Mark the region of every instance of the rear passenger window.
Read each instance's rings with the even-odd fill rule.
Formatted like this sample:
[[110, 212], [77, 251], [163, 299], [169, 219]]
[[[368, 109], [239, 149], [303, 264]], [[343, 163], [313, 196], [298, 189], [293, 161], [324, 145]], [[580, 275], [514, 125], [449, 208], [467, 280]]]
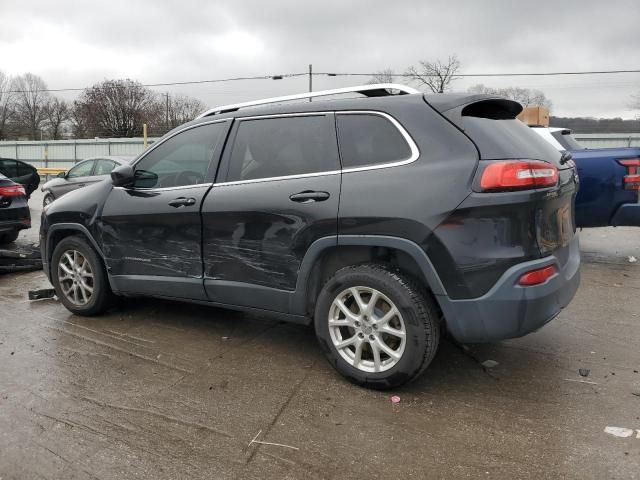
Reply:
[[96, 166], [94, 171], [94, 175], [97, 176], [110, 174], [111, 171], [115, 168], [116, 164], [114, 161], [103, 159], [97, 160]]
[[338, 170], [339, 166], [334, 129], [328, 115], [314, 115], [243, 120], [239, 123], [230, 159], [227, 181], [237, 181], [305, 174]]
[[379, 115], [362, 113], [337, 114], [338, 135], [343, 169], [396, 162], [409, 159], [412, 154], [411, 149], [407, 141], [395, 125], [388, 119]]

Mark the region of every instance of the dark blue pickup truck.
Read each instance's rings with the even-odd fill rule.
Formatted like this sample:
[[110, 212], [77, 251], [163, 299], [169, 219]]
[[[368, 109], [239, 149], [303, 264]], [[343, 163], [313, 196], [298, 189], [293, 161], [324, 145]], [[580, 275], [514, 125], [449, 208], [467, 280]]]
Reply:
[[547, 128], [535, 127], [534, 130], [559, 150], [568, 151], [576, 165], [580, 182], [580, 188], [576, 198], [576, 226], [581, 227], [626, 226], [640, 226], [640, 206], [638, 194], [640, 189], [640, 148], [604, 148], [588, 149], [581, 146], [571, 135], [571, 130], [560, 128]]

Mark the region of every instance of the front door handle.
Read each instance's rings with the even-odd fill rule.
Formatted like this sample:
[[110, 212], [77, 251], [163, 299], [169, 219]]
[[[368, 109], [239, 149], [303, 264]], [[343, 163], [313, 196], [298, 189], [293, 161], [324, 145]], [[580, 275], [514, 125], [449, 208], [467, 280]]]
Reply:
[[300, 203], [305, 203], [318, 202], [327, 200], [330, 196], [329, 192], [321, 191], [312, 191], [309, 190], [290, 195], [290, 200]]
[[168, 205], [173, 207], [178, 208], [186, 206], [191, 206], [195, 204], [197, 199], [193, 198], [179, 197], [178, 198], [171, 200], [168, 204]]

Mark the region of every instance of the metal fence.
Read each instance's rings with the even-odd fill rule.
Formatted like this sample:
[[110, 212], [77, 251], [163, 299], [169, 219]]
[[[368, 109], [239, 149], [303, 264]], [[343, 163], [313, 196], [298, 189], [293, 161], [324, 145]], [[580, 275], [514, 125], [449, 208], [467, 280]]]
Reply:
[[[73, 140], [39, 141], [0, 141], [0, 158], [11, 158], [24, 161], [36, 167], [46, 167], [69, 168], [75, 163], [86, 158], [105, 155], [118, 155], [135, 156], [144, 150], [144, 142], [142, 138], [113, 139]], [[148, 144], [152, 144], [155, 139], [148, 139]]]
[[[72, 140], [42, 141], [0, 141], [0, 158], [11, 158], [24, 161], [36, 167], [70, 168], [75, 162], [91, 157], [105, 155], [120, 155], [135, 156], [144, 150], [143, 138], [114, 139]], [[640, 133], [631, 133], [629, 134], [574, 134], [577, 141], [587, 148], [618, 147], [640, 147]], [[156, 139], [151, 138], [147, 143], [152, 144]]]
[[574, 134], [574, 136], [580, 144], [588, 148], [603, 148], [626, 147], [640, 147], [640, 133], [610, 134]]

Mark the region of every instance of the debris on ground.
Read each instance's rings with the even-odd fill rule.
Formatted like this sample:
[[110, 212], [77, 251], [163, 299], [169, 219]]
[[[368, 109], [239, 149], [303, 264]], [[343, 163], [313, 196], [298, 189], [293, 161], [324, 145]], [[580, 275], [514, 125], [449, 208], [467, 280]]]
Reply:
[[249, 443], [248, 446], [250, 446], [255, 443], [256, 444], [269, 445], [283, 447], [295, 450], [299, 450], [299, 448], [297, 447], [284, 444], [269, 442], [261, 441], [257, 440], [257, 439], [262, 432], [262, 430], [261, 429]]
[[618, 437], [625, 438], [631, 437], [634, 433], [634, 430], [629, 428], [617, 427], [607, 426], [604, 430], [605, 433]]
[[31, 290], [28, 292], [28, 300], [36, 300], [54, 298], [55, 296], [55, 290], [52, 288], [45, 289]]
[[599, 384], [595, 382], [578, 379], [570, 379], [566, 378], [565, 381], [580, 383], [588, 384], [593, 385], [597, 385]]
[[496, 361], [492, 360], [489, 359], [481, 363], [482, 366], [486, 368], [493, 368], [500, 364]]
[[636, 257], [632, 255], [627, 258], [629, 263], [635, 263], [637, 262], [637, 258]]
[[588, 377], [590, 372], [590, 369], [582, 368], [580, 368], [579, 371], [580, 376], [584, 377]]
[[39, 245], [25, 245], [11, 249], [0, 249], [0, 273], [8, 273], [20, 271], [25, 271], [42, 270], [42, 265], [41, 254]]
[[401, 399], [400, 396], [394, 395], [395, 396], [391, 396], [390, 399], [393, 404], [397, 404], [400, 403]]
[[639, 396], [640, 398], [640, 382], [635, 382], [631, 384], [631, 393], [636, 396]]

